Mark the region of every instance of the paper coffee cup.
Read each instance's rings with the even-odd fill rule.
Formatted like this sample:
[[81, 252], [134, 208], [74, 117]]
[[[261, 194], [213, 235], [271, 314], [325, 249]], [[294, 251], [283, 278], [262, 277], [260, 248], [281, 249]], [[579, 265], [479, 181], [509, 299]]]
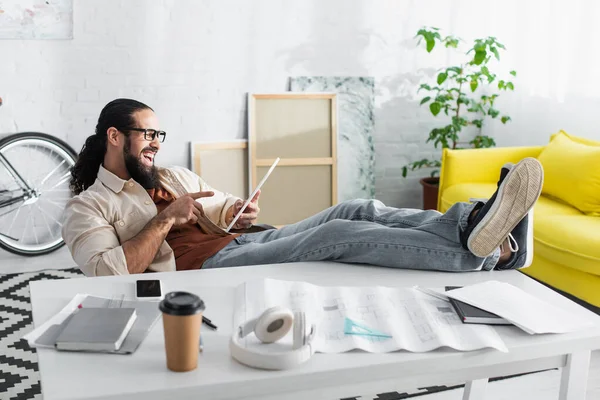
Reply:
[[191, 293], [178, 291], [167, 293], [160, 303], [159, 307], [163, 314], [163, 323], [167, 366], [171, 371], [182, 372], [193, 370], [197, 367], [199, 348], [200, 330], [202, 322], [202, 314], [205, 309], [204, 302], [197, 296]]

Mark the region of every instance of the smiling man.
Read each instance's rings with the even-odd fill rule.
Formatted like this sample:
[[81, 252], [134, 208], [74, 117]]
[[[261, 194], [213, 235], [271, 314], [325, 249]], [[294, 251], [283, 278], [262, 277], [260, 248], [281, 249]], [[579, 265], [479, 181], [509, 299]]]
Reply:
[[[239, 198], [214, 190], [189, 170], [182, 168], [156, 168], [154, 158], [166, 136], [165, 132], [160, 130], [157, 118], [152, 109], [144, 104], [131, 99], [118, 99], [107, 104], [100, 114], [96, 128], [96, 134], [88, 137], [72, 171], [71, 189], [77, 195], [67, 204], [62, 234], [75, 260], [85, 274], [89, 276], [192, 269], [201, 267], [205, 260], [216, 253], [240, 234], [227, 234], [221, 228], [230, 222], [243, 203]], [[258, 213], [257, 198], [248, 206], [233, 229], [249, 228], [255, 221]]]
[[332, 261], [370, 264], [388, 267], [439, 270], [456, 272], [527, 267], [532, 261], [532, 225], [528, 215], [540, 195], [543, 181], [543, 171], [538, 160], [527, 158], [515, 165], [507, 164], [499, 173], [498, 190], [489, 200], [455, 204], [444, 214], [431, 210], [400, 209], [387, 207], [377, 200], [354, 200], [344, 202], [297, 223], [278, 229], [267, 229], [255, 226], [259, 211], [257, 194], [237, 222], [232, 233], [224, 231], [244, 203], [242, 199], [214, 189], [192, 172], [182, 167], [159, 168], [154, 165], [155, 157], [166, 137], [153, 110], [145, 104], [129, 99], [117, 99], [106, 105], [100, 114], [95, 134], [87, 138], [72, 173], [71, 188], [76, 195], [66, 206], [62, 235], [75, 261], [86, 275], [93, 276], [307, 261]]

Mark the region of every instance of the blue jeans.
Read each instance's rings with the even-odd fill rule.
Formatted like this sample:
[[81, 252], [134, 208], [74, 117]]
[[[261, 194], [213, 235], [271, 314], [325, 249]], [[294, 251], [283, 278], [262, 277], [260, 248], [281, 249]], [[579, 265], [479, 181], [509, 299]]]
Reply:
[[336, 205], [302, 221], [279, 229], [241, 235], [204, 263], [202, 269], [211, 268], [311, 261], [329, 261], [366, 264], [386, 267], [457, 272], [494, 269], [500, 255], [499, 249], [487, 258], [479, 258], [461, 246], [459, 236], [460, 230], [464, 230], [474, 204], [460, 203], [454, 205], [445, 214], [432, 210], [399, 209], [386, 206], [378, 200], [351, 200]]

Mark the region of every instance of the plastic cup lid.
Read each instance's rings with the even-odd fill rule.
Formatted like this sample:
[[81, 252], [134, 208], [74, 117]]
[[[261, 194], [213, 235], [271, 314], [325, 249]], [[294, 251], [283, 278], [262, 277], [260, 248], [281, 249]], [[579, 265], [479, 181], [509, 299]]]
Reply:
[[205, 305], [203, 301], [196, 295], [188, 292], [178, 291], [167, 293], [164, 298], [160, 303], [159, 307], [161, 311], [167, 314], [183, 316], [186, 315], [192, 315], [205, 311]]

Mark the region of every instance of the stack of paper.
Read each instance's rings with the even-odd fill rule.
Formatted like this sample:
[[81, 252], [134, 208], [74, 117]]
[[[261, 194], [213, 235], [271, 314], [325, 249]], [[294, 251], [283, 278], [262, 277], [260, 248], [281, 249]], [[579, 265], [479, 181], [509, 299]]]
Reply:
[[566, 333], [585, 329], [593, 327], [595, 324], [587, 319], [575, 314], [566, 311], [552, 304], [542, 300], [510, 284], [496, 281], [485, 282], [445, 292], [445, 295], [498, 315], [531, 334], [556, 333]]

